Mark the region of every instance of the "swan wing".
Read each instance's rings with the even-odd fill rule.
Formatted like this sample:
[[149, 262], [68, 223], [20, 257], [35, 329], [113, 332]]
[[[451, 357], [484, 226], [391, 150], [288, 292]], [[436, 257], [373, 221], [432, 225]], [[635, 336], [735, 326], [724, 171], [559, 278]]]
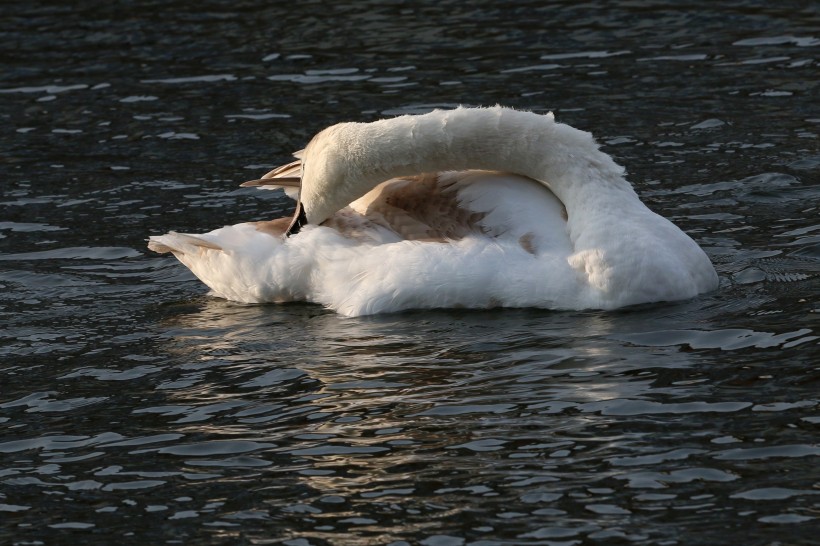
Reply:
[[[245, 182], [240, 185], [242, 187], [255, 187], [268, 190], [283, 189], [290, 198], [298, 200], [299, 190], [301, 186], [302, 168], [302, 159], [297, 160], [275, 168], [264, 175], [259, 179], [250, 180]], [[302, 154], [300, 150], [297, 154]]]
[[482, 231], [478, 224], [483, 215], [461, 206], [453, 186], [461, 177], [445, 176], [441, 173], [427, 173], [419, 175], [391, 179], [378, 185], [365, 195], [350, 204], [350, 208], [357, 212], [374, 224], [392, 231], [402, 240], [434, 241], [457, 240], [469, 234]]
[[[369, 223], [395, 234], [397, 240], [437, 242], [457, 241], [469, 236], [477, 236], [497, 240], [504, 238], [516, 240], [530, 253], [534, 253], [536, 246], [540, 249], [563, 247], [568, 244], [566, 232], [566, 212], [561, 204], [546, 187], [530, 179], [508, 173], [469, 170], [425, 174], [391, 179], [378, 185], [372, 190], [349, 205], [348, 210], [357, 213]], [[333, 215], [324, 225], [338, 228]]]

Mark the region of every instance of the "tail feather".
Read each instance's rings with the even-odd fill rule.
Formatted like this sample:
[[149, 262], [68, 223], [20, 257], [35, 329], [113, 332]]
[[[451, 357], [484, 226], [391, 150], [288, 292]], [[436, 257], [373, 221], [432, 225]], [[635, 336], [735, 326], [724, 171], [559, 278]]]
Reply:
[[171, 231], [168, 234], [160, 236], [153, 236], [149, 238], [148, 247], [151, 250], [160, 253], [165, 253], [169, 252], [176, 253], [184, 253], [193, 251], [195, 249], [200, 250], [204, 249], [222, 251], [224, 249], [219, 245], [195, 235], [180, 233]]
[[298, 200], [299, 190], [301, 186], [302, 166], [301, 158], [296, 161], [280, 166], [265, 174], [261, 179], [251, 180], [242, 183], [240, 187], [256, 187], [269, 190], [278, 189], [284, 189], [287, 195], [295, 200]]

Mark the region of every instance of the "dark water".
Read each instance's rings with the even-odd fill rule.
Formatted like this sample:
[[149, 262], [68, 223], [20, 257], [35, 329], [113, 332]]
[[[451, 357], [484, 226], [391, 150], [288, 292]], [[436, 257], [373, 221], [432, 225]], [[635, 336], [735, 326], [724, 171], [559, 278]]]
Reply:
[[[423, 544], [639, 544], [815, 544], [820, 517], [820, 146], [820, 16], [816, 2], [547, 2], [225, 2], [10, 2], [0, 10], [0, 158], [0, 544]], [[721, 276], [721, 290], [692, 301], [605, 313], [519, 310], [415, 312], [348, 320], [311, 305], [245, 306], [214, 299], [176, 260], [147, 252], [144, 238], [171, 229], [194, 232], [280, 213], [289, 206], [282, 196], [235, 187], [284, 161], [316, 131], [339, 120], [365, 120], [463, 103], [555, 111], [559, 120], [593, 132], [622, 165], [645, 202], [689, 232], [711, 256]]]

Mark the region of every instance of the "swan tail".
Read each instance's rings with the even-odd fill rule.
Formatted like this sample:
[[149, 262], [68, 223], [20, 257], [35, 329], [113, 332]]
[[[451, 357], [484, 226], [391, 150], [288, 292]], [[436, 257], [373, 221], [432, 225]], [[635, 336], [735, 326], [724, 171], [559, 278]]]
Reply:
[[160, 236], [153, 236], [149, 238], [148, 248], [153, 251], [159, 253], [190, 254], [199, 253], [210, 250], [223, 251], [222, 247], [214, 242], [206, 240], [199, 236], [170, 231], [168, 234]]

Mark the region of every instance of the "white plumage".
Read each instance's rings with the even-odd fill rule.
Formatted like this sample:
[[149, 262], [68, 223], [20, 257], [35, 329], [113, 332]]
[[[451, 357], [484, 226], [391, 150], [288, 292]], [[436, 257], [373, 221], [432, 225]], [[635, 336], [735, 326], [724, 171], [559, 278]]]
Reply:
[[695, 242], [669, 221], [650, 211], [638, 198], [617, 164], [600, 150], [590, 134], [554, 121], [553, 116], [496, 108], [465, 108], [363, 123], [341, 123], [318, 133], [300, 154], [301, 160], [273, 171], [252, 185], [275, 187], [298, 185], [303, 228], [286, 237], [290, 219], [238, 224], [200, 235], [171, 233], [150, 238], [149, 247], [160, 252], [170, 251], [220, 297], [242, 302], [308, 301], [320, 303], [344, 315], [354, 316], [418, 308], [467, 307], [538, 307], [554, 309], [612, 309], [632, 304], [685, 299], [717, 287], [718, 279], [711, 262]]

